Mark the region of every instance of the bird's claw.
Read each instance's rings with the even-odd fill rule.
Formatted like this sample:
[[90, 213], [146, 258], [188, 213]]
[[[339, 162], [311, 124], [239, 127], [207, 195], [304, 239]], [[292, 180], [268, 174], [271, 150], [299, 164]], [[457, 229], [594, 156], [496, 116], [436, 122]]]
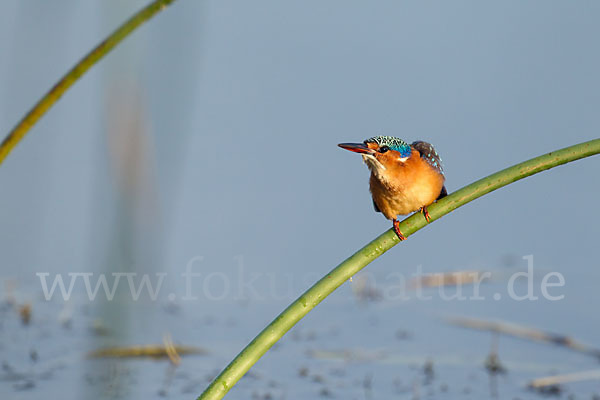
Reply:
[[399, 226], [400, 222], [398, 220], [394, 220], [393, 223], [393, 227], [394, 231], [398, 237], [400, 241], [402, 241], [406, 240], [406, 238], [401, 232], [399, 228]]
[[425, 206], [420, 209], [420, 210], [423, 214], [425, 218], [428, 223], [431, 222], [431, 218], [429, 214], [426, 206]]

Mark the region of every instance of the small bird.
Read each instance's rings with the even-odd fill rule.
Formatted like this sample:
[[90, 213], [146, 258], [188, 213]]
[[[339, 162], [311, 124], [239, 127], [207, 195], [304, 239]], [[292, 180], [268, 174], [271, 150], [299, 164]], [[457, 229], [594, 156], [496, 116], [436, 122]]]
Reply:
[[370, 191], [372, 195], [373, 203], [376, 212], [382, 212], [386, 218], [393, 221], [393, 229], [401, 241], [406, 239], [399, 229], [398, 215], [406, 215], [418, 210], [422, 212], [428, 223], [431, 219], [426, 207], [435, 201], [446, 196], [447, 192], [444, 185], [445, 179], [440, 157], [431, 144], [421, 141], [415, 141], [411, 145], [401, 139], [389, 136], [376, 136], [366, 140], [362, 143], [342, 143], [337, 146], [360, 154], [371, 172], [370, 181]]

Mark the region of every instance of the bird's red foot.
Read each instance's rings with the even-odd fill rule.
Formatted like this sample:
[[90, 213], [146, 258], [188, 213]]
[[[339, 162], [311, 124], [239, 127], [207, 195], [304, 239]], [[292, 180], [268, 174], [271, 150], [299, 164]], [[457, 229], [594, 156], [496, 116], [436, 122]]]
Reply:
[[420, 210], [423, 214], [425, 218], [428, 223], [431, 222], [431, 218], [429, 214], [426, 206], [425, 206], [420, 209]]
[[406, 238], [401, 232], [399, 228], [399, 226], [400, 222], [396, 219], [393, 222], [393, 228], [400, 241], [402, 241], [406, 240]]

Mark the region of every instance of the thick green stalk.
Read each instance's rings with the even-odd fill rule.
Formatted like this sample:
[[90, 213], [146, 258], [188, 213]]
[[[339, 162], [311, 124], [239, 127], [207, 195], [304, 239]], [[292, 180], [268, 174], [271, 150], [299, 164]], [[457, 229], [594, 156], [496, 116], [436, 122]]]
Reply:
[[[389, 229], [332, 270], [297, 299], [261, 332], [236, 357], [214, 380], [198, 399], [221, 399], [267, 350], [272, 346], [291, 328], [302, 318], [337, 288], [367, 265], [399, 242], [393, 230]], [[428, 208], [432, 221], [438, 219], [459, 207], [494, 190], [526, 177], [568, 162], [600, 153], [600, 139], [596, 139], [540, 156], [508, 168], [477, 181], [451, 194]], [[420, 213], [416, 213], [401, 222], [400, 229], [407, 238], [428, 224]]]
[[133, 31], [175, 0], [155, 0], [147, 6], [139, 11], [123, 24], [103, 41], [99, 44], [84, 57], [53, 86], [17, 124], [0, 145], [0, 164], [33, 126], [62, 96], [78, 79]]

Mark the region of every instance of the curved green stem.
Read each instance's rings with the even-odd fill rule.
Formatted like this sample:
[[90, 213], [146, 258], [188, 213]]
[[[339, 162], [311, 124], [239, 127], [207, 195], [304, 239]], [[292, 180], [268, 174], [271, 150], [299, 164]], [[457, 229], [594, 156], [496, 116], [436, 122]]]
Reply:
[[78, 79], [133, 31], [160, 11], [175, 0], [155, 0], [147, 6], [139, 11], [123, 24], [103, 41], [99, 44], [84, 57], [53, 86], [18, 123], [3, 141], [0, 145], [0, 164], [33, 126], [62, 96]]
[[[291, 328], [302, 318], [337, 288], [367, 265], [399, 242], [395, 232], [391, 229], [382, 234], [339, 265], [317, 282], [288, 307], [247, 345], [235, 358], [213, 381], [198, 399], [221, 399], [267, 350], [272, 346]], [[508, 168], [477, 181], [453, 193], [427, 208], [432, 221], [440, 218], [457, 208], [494, 190], [526, 177], [568, 162], [600, 153], [600, 139], [596, 139], [540, 156]], [[407, 238], [428, 224], [420, 213], [416, 213], [401, 222], [400, 229]]]

